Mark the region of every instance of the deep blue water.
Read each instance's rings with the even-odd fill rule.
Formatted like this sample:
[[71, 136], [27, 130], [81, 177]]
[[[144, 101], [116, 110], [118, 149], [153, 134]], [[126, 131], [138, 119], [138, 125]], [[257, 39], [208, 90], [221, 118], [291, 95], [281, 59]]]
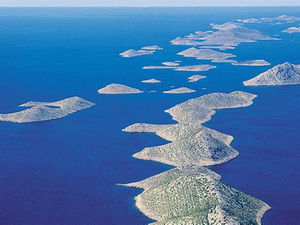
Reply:
[[[150, 134], [130, 134], [121, 132], [122, 128], [136, 122], [163, 123], [173, 123], [169, 115], [162, 111], [190, 98], [217, 91], [222, 92], [242, 90], [259, 95], [254, 104], [246, 108], [221, 110], [205, 125], [235, 137], [233, 145], [240, 153], [239, 157], [227, 163], [211, 168], [223, 176], [223, 181], [268, 203], [273, 208], [265, 216], [263, 222], [268, 225], [297, 225], [300, 220], [300, 179], [299, 172], [300, 86], [264, 87], [244, 87], [241, 82], [253, 77], [271, 67], [242, 67], [216, 63], [217, 69], [201, 73], [208, 78], [195, 83], [187, 83], [187, 77], [196, 73], [155, 70], [141, 70], [141, 66], [158, 64], [168, 60], [183, 60], [186, 65], [207, 63], [175, 55], [178, 51], [188, 48], [183, 46], [170, 46], [169, 40], [199, 30], [209, 30], [209, 23], [222, 23], [238, 18], [278, 16], [282, 14], [300, 16], [299, 8], [280, 8], [72, 8], [35, 8], [0, 8], [0, 113], [6, 113], [20, 110], [17, 106], [28, 101], [54, 101], [77, 95], [97, 104], [93, 107], [73, 114], [63, 119], [29, 124], [0, 123], [0, 225], [26, 224], [30, 225], [43, 224], [109, 224], [136, 225], [151, 222], [133, 207], [133, 199], [141, 190], [119, 187], [114, 184], [141, 180], [164, 171], [171, 167], [158, 163], [134, 159], [130, 156], [145, 147], [166, 143], [162, 139]], [[274, 65], [288, 61], [299, 65], [299, 34], [284, 34], [279, 31], [296, 24], [272, 25], [252, 24], [246, 26], [253, 27], [271, 35], [279, 34], [282, 41], [263, 41], [255, 43], [245, 43], [228, 52], [236, 53], [238, 60], [265, 59]], [[122, 83], [148, 91], [154, 89], [159, 92], [128, 96], [109, 96], [96, 94], [98, 89], [112, 82]], [[117, 55], [125, 50], [156, 44], [166, 49], [153, 55], [126, 59]], [[184, 86], [196, 89], [196, 93], [181, 95], [166, 95], [159, 93], [173, 85], [177, 87]], [[139, 81], [156, 77], [164, 82], [158, 84], [144, 84]]]

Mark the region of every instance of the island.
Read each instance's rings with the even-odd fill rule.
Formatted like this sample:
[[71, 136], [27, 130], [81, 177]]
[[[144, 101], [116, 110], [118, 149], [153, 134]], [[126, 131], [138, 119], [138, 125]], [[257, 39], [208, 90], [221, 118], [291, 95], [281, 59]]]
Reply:
[[134, 124], [124, 129], [125, 132], [153, 132], [165, 139], [172, 142], [164, 145], [144, 148], [141, 152], [134, 154], [133, 157], [145, 160], [151, 160], [175, 166], [188, 165], [209, 166], [224, 163], [238, 156], [238, 152], [230, 146], [233, 137], [205, 127], [203, 126], [190, 123], [181, 123], [174, 125], [163, 125], [163, 126], [148, 124]]
[[300, 31], [300, 27], [289, 27], [289, 28], [282, 31], [284, 33], [299, 33]]
[[262, 20], [255, 18], [250, 18], [246, 19], [238, 19], [234, 20], [237, 22], [244, 23], [262, 23]]
[[192, 46], [201, 45], [201, 41], [196, 41], [200, 39], [196, 37], [190, 38], [192, 37], [187, 37], [181, 38], [183, 37], [178, 37], [176, 38], [172, 40], [171, 39], [171, 44], [174, 45], [190, 45]]
[[224, 50], [233, 49], [236, 47], [228, 46], [221, 46], [215, 45], [211, 45], [209, 46], [202, 46], [199, 48], [208, 49], [215, 49]]
[[195, 90], [185, 87], [181, 87], [179, 88], [178, 88], [166, 91], [163, 91], [163, 93], [170, 94], [176, 94], [191, 93], [196, 92]]
[[139, 56], [146, 55], [150, 55], [154, 53], [154, 51], [142, 50], [137, 50], [131, 49], [129, 50], [128, 50], [122, 53], [120, 53], [121, 56], [127, 58]]
[[187, 166], [181, 166], [157, 175], [136, 183], [123, 184], [123, 186], [141, 188], [145, 190], [135, 198], [136, 206], [140, 211], [153, 220], [158, 221], [152, 224], [161, 225], [166, 224], [170, 225], [187, 224], [218, 224], [222, 225], [233, 224], [255, 224], [260, 225], [262, 216], [271, 207], [265, 203], [222, 182], [221, 181], [221, 176], [206, 168], [191, 165]]
[[206, 64], [202, 64], [204, 65], [200, 65], [184, 66], [178, 67], [174, 70], [177, 71], [191, 71], [198, 72], [207, 71], [213, 69], [217, 68], [215, 67], [217, 66]]
[[29, 108], [21, 111], [12, 113], [4, 114], [0, 114], [0, 121], [4, 121], [18, 123], [23, 123], [38, 122], [57, 119], [65, 117], [69, 115], [78, 111], [92, 107], [95, 104], [84, 99], [76, 96], [72, 97], [63, 100], [52, 102], [39, 102], [31, 101], [24, 104], [20, 105], [20, 107], [29, 107]]
[[150, 79], [141, 81], [143, 83], [159, 83], [162, 81], [155, 79]]
[[123, 57], [127, 58], [140, 56], [145, 55], [150, 55], [156, 52], [156, 50], [162, 50], [162, 48], [156, 45], [152, 45], [154, 46], [147, 46], [143, 47], [139, 50], [130, 49], [124, 52], [119, 54], [120, 55]]
[[162, 64], [166, 66], [177, 66], [180, 64], [177, 62], [163, 62]]
[[156, 221], [154, 224], [235, 224], [260, 224], [264, 213], [271, 208], [265, 203], [221, 182], [221, 176], [202, 166], [210, 166], [226, 162], [238, 156], [238, 152], [230, 146], [233, 137], [200, 125], [210, 119], [217, 109], [244, 107], [251, 105], [253, 99], [257, 96], [246, 92], [236, 91], [228, 94], [224, 93], [213, 93], [189, 100], [177, 105], [166, 111], [172, 115], [177, 124], [155, 124], [137, 123], [127, 127], [122, 131], [129, 132], [148, 132], [153, 133], [171, 142], [160, 146], [147, 147], [132, 156], [144, 160], [151, 160], [175, 166], [175, 168], [141, 181], [127, 184], [117, 184], [125, 186], [145, 189], [142, 193], [135, 197], [136, 207], [148, 217]]
[[207, 76], [197, 75], [193, 75], [189, 77], [188, 78], [188, 82], [196, 82], [202, 79], [205, 79], [206, 77]]
[[189, 138], [192, 136], [194, 136], [200, 132], [204, 131], [207, 132], [213, 137], [223, 142], [227, 145], [230, 145], [233, 140], [233, 137], [229, 135], [222, 133], [199, 124], [189, 123], [164, 124], [158, 124], [137, 123], [132, 125], [131, 125], [122, 130], [122, 131], [126, 132], [137, 133], [154, 133], [160, 137], [166, 140], [171, 142], [177, 140]]
[[211, 49], [198, 49], [194, 47], [193, 47], [186, 50], [177, 53], [177, 55], [181, 55], [185, 57], [191, 57], [202, 60], [210, 60], [213, 62], [226, 62], [228, 58], [236, 57], [236, 56], [230, 53], [219, 52]]
[[145, 66], [141, 68], [147, 70], [158, 69], [175, 69], [179, 67], [173, 66]]
[[280, 64], [253, 78], [242, 83], [246, 86], [251, 86], [272, 85], [291, 85], [300, 84], [300, 65], [295, 65], [288, 62], [284, 62], [286, 63]]
[[[283, 22], [288, 23], [299, 21], [300, 21], [300, 18], [298, 17], [283, 15], [281, 15], [277, 17], [268, 17], [256, 18], [240, 19], [234, 20], [241, 23], [271, 23], [275, 21], [276, 23], [274, 24], [282, 24]], [[281, 22], [276, 22], [276, 21], [280, 21]]]
[[197, 98], [191, 99], [187, 101], [177, 105], [165, 111], [170, 114], [175, 121], [180, 122], [190, 122], [202, 124], [210, 120], [212, 115], [216, 113], [215, 109], [246, 107], [253, 104], [253, 99], [257, 97], [256, 95], [241, 91], [235, 91], [228, 94], [226, 93], [213, 93], [201, 96]]
[[215, 69], [216, 67], [217, 66], [206, 64], [203, 64], [201, 65], [182, 66], [145, 66], [141, 69], [148, 69], [146, 70], [157, 69], [174, 69], [176, 71], [197, 71], [195, 72], [207, 71], [211, 69]]
[[240, 23], [232, 22], [228, 22], [223, 24], [211, 24], [213, 29], [217, 30], [205, 36], [205, 37], [201, 36], [201, 37], [196, 34], [192, 36], [178, 37], [170, 42], [174, 45], [191, 45], [195, 46], [199, 45], [209, 46], [217, 46], [224, 49], [233, 48], [244, 42], [254, 42], [260, 40], [279, 40], [279, 39], [268, 36], [254, 29], [247, 28]]
[[154, 45], [150, 46], [146, 46], [141, 48], [141, 49], [146, 50], [155, 50], [153, 51], [158, 50], [160, 50], [164, 49], [162, 48], [157, 45]]
[[271, 65], [270, 63], [265, 60], [245, 60], [247, 61], [233, 62], [232, 65], [241, 66], [266, 66]]
[[281, 15], [277, 17], [268, 17], [260, 18], [260, 20], [262, 20], [264, 22], [270, 22], [279, 21], [289, 23], [297, 21], [300, 21], [300, 17], [297, 17], [285, 15]]
[[114, 83], [109, 85], [108, 85], [103, 88], [99, 89], [98, 92], [100, 94], [134, 94], [143, 93], [143, 91], [141, 91], [138, 89], [134, 88], [121, 84]]
[[187, 165], [210, 166], [226, 162], [238, 156], [238, 152], [229, 145], [233, 138], [230, 136], [199, 125], [210, 120], [212, 115], [215, 113], [214, 109], [219, 109], [243, 107], [251, 105], [253, 99], [257, 96], [249, 93], [236, 91], [229, 94], [223, 93], [213, 93], [189, 100], [173, 107], [165, 111], [172, 115], [174, 120], [180, 123], [176, 125], [165, 125], [161, 126], [148, 124], [135, 124], [124, 129], [125, 132], [153, 132], [165, 139], [172, 142], [164, 145], [148, 147], [132, 156], [139, 159], [156, 161], [175, 166]]

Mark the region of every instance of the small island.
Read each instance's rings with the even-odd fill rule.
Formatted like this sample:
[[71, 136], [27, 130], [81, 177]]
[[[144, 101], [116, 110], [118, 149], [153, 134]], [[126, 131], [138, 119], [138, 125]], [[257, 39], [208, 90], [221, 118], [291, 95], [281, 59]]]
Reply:
[[177, 62], [163, 62], [162, 64], [166, 66], [177, 66], [180, 64]]
[[113, 83], [113, 84], [108, 85], [103, 88], [99, 89], [98, 92], [100, 94], [134, 94], [143, 93], [143, 91], [141, 91], [138, 89], [130, 87], [125, 85]]
[[190, 71], [199, 72], [206, 71], [217, 68], [216, 66], [207, 64], [202, 64], [204, 65], [200, 65], [184, 66], [178, 67], [174, 70], [177, 71]]
[[122, 53], [120, 53], [121, 56], [127, 58], [139, 56], [146, 55], [150, 55], [154, 53], [154, 51], [142, 50], [137, 50], [131, 49], [129, 50], [128, 50]]
[[[274, 24], [283, 24], [283, 22], [288, 23], [294, 22], [296, 21], [300, 21], [300, 18], [298, 17], [283, 15], [281, 15], [277, 17], [267, 17], [257, 18], [239, 19], [234, 20], [240, 23], [270, 23], [277, 22]], [[279, 21], [281, 22], [278, 22]]]
[[185, 87], [180, 87], [182, 88], [178, 88], [167, 91], [163, 91], [163, 93], [170, 94], [178, 94], [191, 93], [196, 92], [195, 90]]
[[234, 20], [237, 22], [244, 23], [262, 23], [262, 20], [255, 18], [250, 18], [246, 19], [238, 19]]
[[146, 55], [150, 55], [156, 52], [156, 50], [162, 50], [162, 48], [156, 45], [152, 45], [154, 46], [147, 46], [143, 47], [139, 50], [130, 49], [124, 52], [119, 54], [120, 55], [123, 57], [128, 58], [140, 56]]
[[147, 46], [140, 48], [144, 50], [149, 50], [153, 51], [157, 50], [161, 50], [164, 48], [162, 48], [157, 45], [153, 45], [151, 46]]
[[92, 107], [95, 104], [84, 99], [79, 97], [72, 97], [60, 101], [52, 102], [37, 102], [31, 101], [24, 104], [20, 105], [20, 107], [31, 107], [19, 112], [4, 114], [0, 114], [0, 121], [4, 121], [18, 123], [23, 123], [38, 122], [57, 119], [65, 117], [69, 115], [78, 111]]
[[141, 81], [143, 83], [159, 83], [162, 81], [155, 79], [150, 79]]
[[201, 60], [210, 60], [213, 62], [225, 62], [229, 61], [227, 59], [229, 58], [236, 57], [236, 56], [230, 53], [219, 52], [211, 49], [198, 49], [194, 47], [190, 48], [181, 52], [177, 53], [177, 55], [181, 55], [185, 57], [192, 57]]
[[197, 71], [195, 72], [207, 71], [211, 69], [215, 69], [216, 67], [217, 66], [206, 64], [201, 64], [203, 65], [199, 65], [183, 66], [144, 66], [142, 69], [150, 70], [155, 69], [174, 69], [176, 71]]
[[282, 31], [284, 33], [299, 33], [300, 31], [300, 27], [289, 27], [289, 28]]
[[193, 75], [189, 77], [188, 78], [188, 82], [196, 82], [202, 79], [205, 79], [206, 77], [207, 76], [197, 75]]
[[247, 61], [233, 62], [232, 65], [241, 66], [266, 66], [271, 65], [270, 63], [265, 60], [245, 60]]

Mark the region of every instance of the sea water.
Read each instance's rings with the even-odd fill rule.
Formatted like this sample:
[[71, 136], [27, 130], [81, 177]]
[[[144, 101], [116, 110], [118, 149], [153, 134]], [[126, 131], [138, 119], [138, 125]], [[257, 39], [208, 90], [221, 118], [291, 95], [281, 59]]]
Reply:
[[[117, 183], [127, 183], [144, 179], [167, 170], [172, 167], [159, 163], [135, 159], [130, 156], [146, 147], [168, 143], [152, 134], [135, 134], [123, 133], [120, 129], [137, 122], [156, 123], [160, 124], [175, 123], [164, 110], [191, 98], [214, 92], [246, 91], [258, 95], [252, 106], [246, 108], [219, 110], [206, 125], [211, 128], [234, 136], [233, 147], [240, 152], [239, 157], [229, 162], [211, 168], [222, 176], [224, 182], [265, 202], [273, 208], [264, 215], [263, 223], [269, 225], [297, 225], [300, 219], [299, 135], [300, 119], [300, 86], [243, 87], [242, 81], [249, 79], [279, 63], [287, 62], [299, 64], [299, 34], [287, 34], [280, 31], [299, 24], [272, 25], [268, 24], [246, 24], [247, 27], [254, 28], [270, 35], [280, 35], [281, 41], [263, 41], [241, 44], [235, 49], [226, 51], [237, 55], [237, 60], [264, 59], [273, 65], [265, 67], [254, 67], [234, 66], [224, 63], [213, 63], [175, 55], [189, 46], [170, 46], [170, 40], [199, 30], [211, 30], [210, 23], [222, 23], [241, 18], [273, 17], [281, 15], [300, 16], [299, 8], [264, 8], [1, 8], [0, 17], [0, 113], [8, 113], [21, 110], [18, 105], [30, 101], [55, 101], [78, 95], [97, 104], [93, 107], [73, 114], [61, 119], [43, 122], [23, 124], [0, 122], [0, 224], [10, 225], [17, 224], [66, 224], [137, 225], [152, 222], [134, 207], [134, 198], [141, 190], [116, 186]], [[183, 60], [183, 65], [210, 63], [218, 68], [201, 73], [166, 70], [141, 70], [145, 65], [160, 65], [163, 61]], [[138, 95], [99, 95], [96, 90], [114, 82], [124, 84], [147, 91]], [[118, 54], [131, 48], [138, 49], [148, 45], [159, 45], [165, 49], [153, 55], [122, 59]], [[161, 94], [172, 86], [179, 87], [184, 86], [197, 90], [196, 93], [177, 95]], [[206, 75], [206, 79], [193, 83], [187, 83], [187, 77], [195, 74]], [[160, 84], [145, 84], [140, 81], [151, 78], [162, 80]], [[155, 89], [157, 93], [148, 93]]]

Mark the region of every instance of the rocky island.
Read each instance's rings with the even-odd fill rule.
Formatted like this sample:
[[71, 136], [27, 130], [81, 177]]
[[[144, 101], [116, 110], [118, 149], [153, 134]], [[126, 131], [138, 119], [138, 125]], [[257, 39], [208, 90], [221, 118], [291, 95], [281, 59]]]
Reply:
[[245, 61], [233, 62], [232, 65], [241, 66], [267, 66], [271, 64], [265, 60], [247, 60]]
[[166, 66], [177, 66], [180, 64], [177, 62], [163, 62], [162, 64]]
[[240, 19], [234, 20], [241, 23], [269, 23], [276, 22], [276, 24], [282, 24], [283, 22], [288, 23], [299, 21], [300, 21], [300, 18], [298, 17], [285, 15], [281, 15], [277, 17], [268, 17], [256, 18]]
[[150, 79], [146, 80], [143, 80], [142, 83], [159, 83], [162, 81], [155, 79]]
[[253, 78], [249, 80], [243, 82], [245, 86], [251, 86], [272, 85], [291, 85], [300, 84], [300, 65], [296, 65], [286, 62], [287, 63], [280, 64]]
[[284, 33], [299, 33], [300, 31], [300, 27], [289, 27], [289, 28], [282, 31]]
[[144, 50], [149, 50], [153, 51], [157, 50], [161, 50], [164, 48], [162, 48], [157, 45], [150, 45], [152, 46], [147, 46], [140, 48]]
[[251, 101], [258, 96], [246, 92], [238, 91], [234, 91], [229, 94], [225, 93], [213, 93], [198, 97], [198, 98], [191, 99], [187, 101], [177, 105], [165, 111], [170, 114], [175, 121], [180, 122], [191, 122], [201, 124], [210, 120], [212, 115], [214, 115], [217, 109], [231, 108], [246, 107], [254, 103]]
[[103, 88], [99, 89], [98, 92], [100, 94], [134, 94], [143, 93], [143, 91], [141, 91], [138, 89], [130, 87], [125, 85], [113, 83], [113, 84], [108, 85]]
[[122, 53], [119, 54], [123, 57], [126, 58], [127, 58], [139, 56], [146, 55], [150, 55], [154, 53], [154, 51], [144, 50], [138, 50], [130, 49]]
[[129, 58], [134, 57], [145, 55], [150, 55], [154, 53], [155, 53], [156, 50], [162, 50], [162, 48], [156, 45], [152, 45], [154, 46], [147, 46], [143, 47], [139, 50], [130, 49], [126, 51], [119, 54], [120, 55], [125, 58]]
[[190, 48], [181, 52], [177, 53], [177, 55], [181, 55], [185, 57], [192, 57], [201, 60], [210, 60], [213, 62], [227, 62], [228, 60], [228, 58], [236, 57], [236, 56], [230, 53], [219, 52], [211, 49], [198, 49], [194, 47], [193, 47], [191, 48]]
[[197, 92], [194, 90], [186, 87], [182, 87], [180, 88], [173, 89], [171, 90], [165, 91], [162, 93], [171, 94], [177, 94], [190, 93]]
[[260, 225], [262, 216], [270, 207], [265, 203], [242, 192], [237, 190], [230, 186], [221, 182], [219, 175], [208, 169], [191, 165], [189, 166], [181, 166], [149, 178], [142, 181], [123, 185], [123, 186], [141, 188], [145, 190], [135, 198], [137, 208], [147, 216], [157, 222], [152, 224], [161, 225], [166, 224], [170, 225], [187, 224], [218, 224], [222, 225], [233, 224], [255, 224]]
[[171, 142], [171, 143], [164, 145], [152, 147], [148, 147], [133, 155], [134, 157], [139, 159], [156, 161], [175, 166], [188, 165], [208, 166], [223, 163], [237, 157], [238, 152], [229, 146], [233, 138], [229, 135], [221, 133], [203, 126], [190, 123], [181, 123], [173, 125], [136, 124], [132, 125], [124, 129], [125, 132], [154, 132], [159, 136]]
[[199, 72], [204, 71], [208, 71], [208, 70], [216, 68], [216, 66], [207, 64], [203, 64], [201, 65], [182, 66], [145, 66], [141, 69], [148, 69], [146, 70], [157, 69], [174, 69], [176, 71], [195, 71]]
[[0, 121], [5, 121], [9, 122], [22, 123], [37, 122], [57, 119], [65, 117], [71, 114], [81, 110], [89, 108], [95, 104], [84, 99], [79, 97], [72, 97], [60, 101], [52, 102], [37, 102], [31, 101], [24, 104], [20, 105], [20, 107], [29, 107], [29, 108], [19, 112], [4, 114], [0, 114]]
[[193, 75], [189, 77], [188, 78], [188, 82], [196, 82], [202, 79], [205, 79], [206, 77], [207, 76], [197, 75]]

